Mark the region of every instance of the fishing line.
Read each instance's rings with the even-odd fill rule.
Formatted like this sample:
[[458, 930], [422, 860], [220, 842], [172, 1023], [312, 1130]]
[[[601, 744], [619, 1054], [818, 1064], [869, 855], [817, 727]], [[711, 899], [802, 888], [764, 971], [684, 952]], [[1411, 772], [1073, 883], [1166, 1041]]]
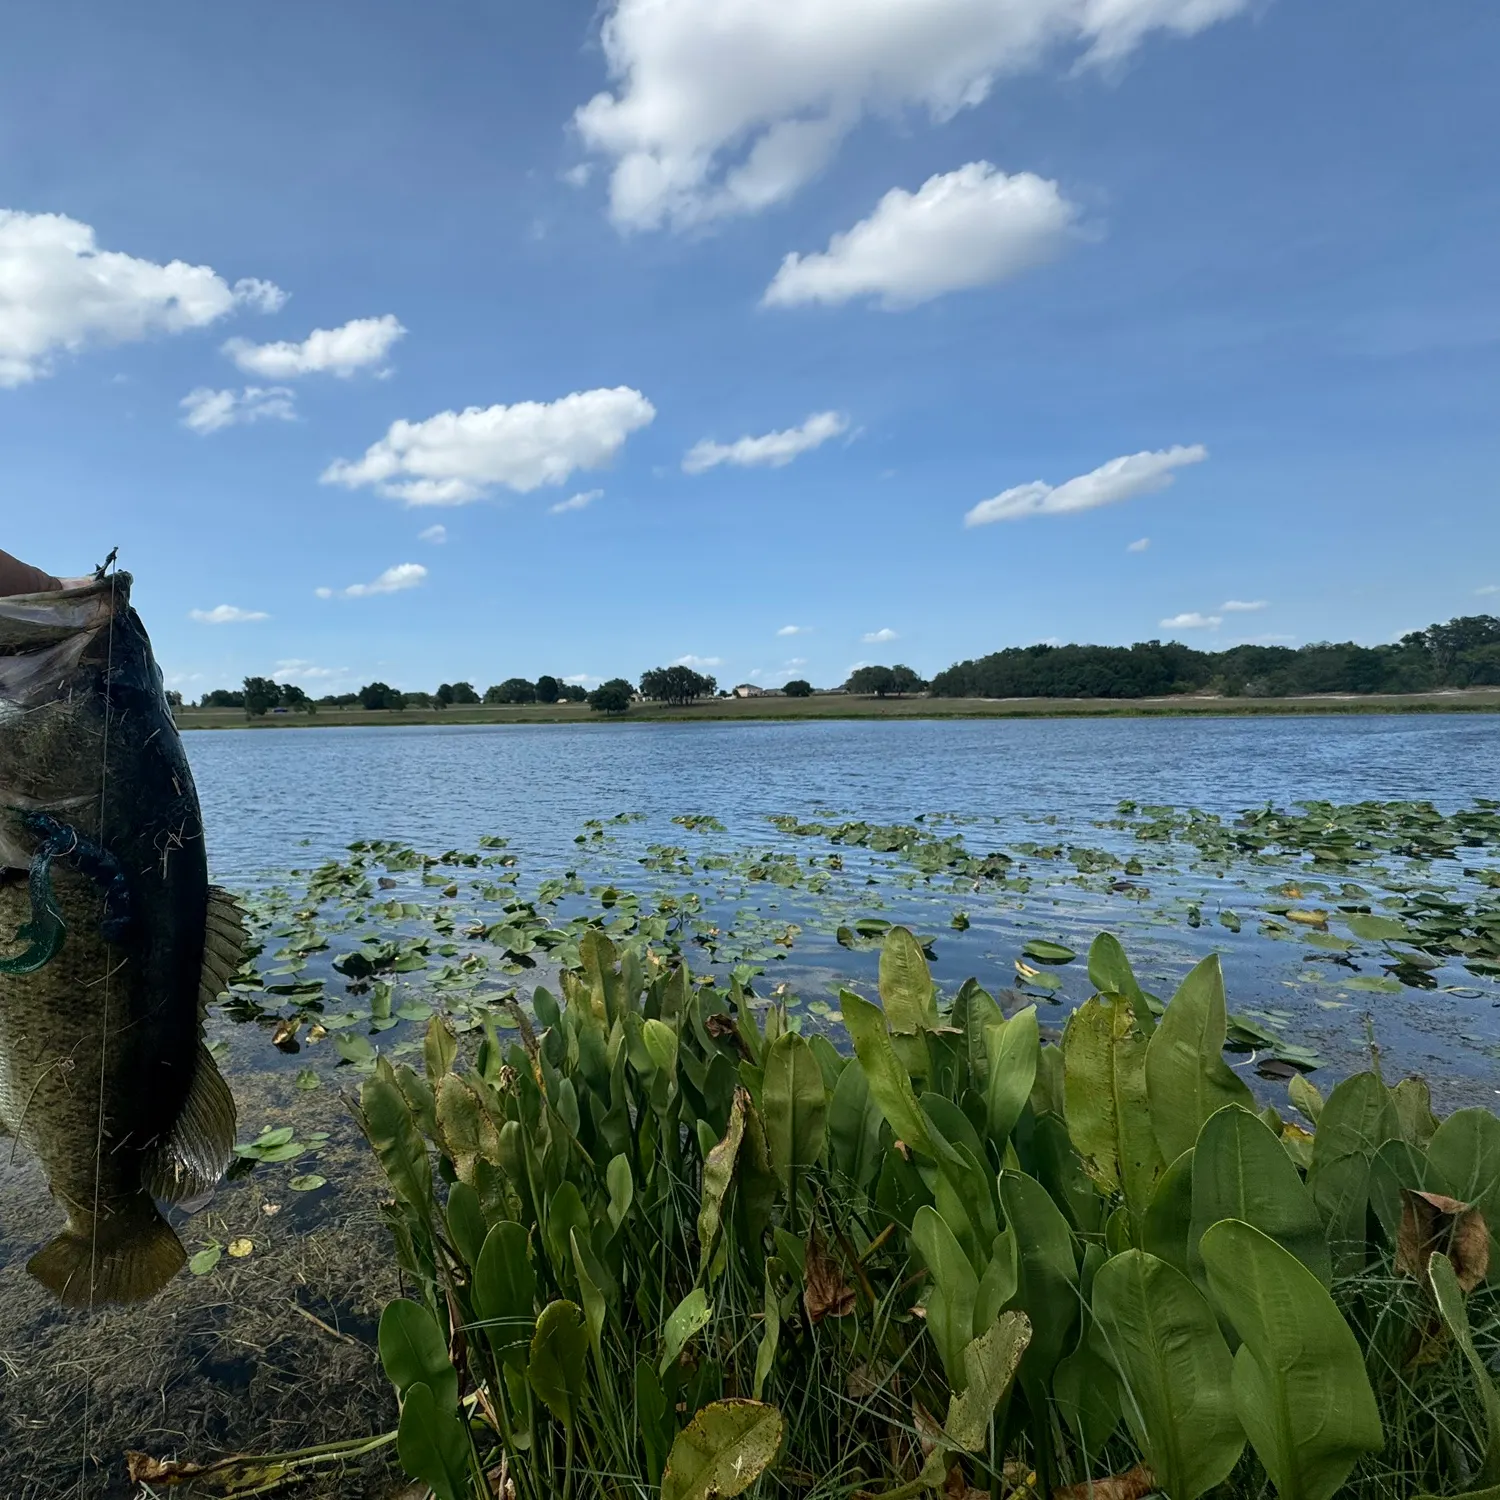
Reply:
[[[96, 1284], [97, 1248], [104, 1119], [106, 1066], [112, 977], [116, 968], [105, 954], [106, 969], [103, 975], [103, 1008], [100, 1032], [99, 1077], [96, 1106], [97, 1114], [93, 1211], [90, 1229], [89, 1284], [89, 1318], [95, 1315], [93, 1295]], [[104, 714], [101, 756], [100, 794], [96, 842], [103, 849], [109, 773], [108, 753], [112, 715], [113, 654], [116, 609], [118, 598], [116, 557], [119, 549], [114, 547], [100, 570], [109, 569], [110, 599], [104, 691]], [[81, 1438], [78, 1494], [82, 1500], [86, 1489], [92, 1385], [90, 1368], [84, 1363], [84, 1403]]]

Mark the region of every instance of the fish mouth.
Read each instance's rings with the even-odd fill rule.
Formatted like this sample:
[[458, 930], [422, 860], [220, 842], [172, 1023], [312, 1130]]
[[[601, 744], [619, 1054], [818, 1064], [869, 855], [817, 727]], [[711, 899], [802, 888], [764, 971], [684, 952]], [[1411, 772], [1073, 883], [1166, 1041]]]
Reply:
[[90, 635], [108, 626], [114, 617], [128, 609], [132, 579], [130, 573], [120, 572], [101, 578], [92, 578], [50, 591], [0, 596], [0, 655], [30, 652], [71, 638]]

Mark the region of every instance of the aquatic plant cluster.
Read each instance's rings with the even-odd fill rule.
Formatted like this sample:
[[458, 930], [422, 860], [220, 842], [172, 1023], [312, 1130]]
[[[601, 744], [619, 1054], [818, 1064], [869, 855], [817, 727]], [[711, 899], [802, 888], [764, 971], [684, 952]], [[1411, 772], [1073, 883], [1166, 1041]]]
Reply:
[[555, 995], [542, 987], [508, 1047], [488, 1020], [470, 1064], [441, 1017], [428, 1023], [421, 1068], [377, 1058], [361, 1091], [360, 1120], [393, 1192], [388, 1221], [412, 1294], [385, 1310], [379, 1350], [402, 1404], [397, 1450], [405, 1469], [444, 1499], [602, 1495], [694, 1500], [733, 1495], [1044, 1496], [1094, 1480], [1097, 1494], [1348, 1496], [1450, 1494], [1500, 1482], [1500, 1302], [1488, 1277], [1500, 1215], [1500, 1118], [1476, 1108], [1435, 1119], [1425, 1084], [1363, 1071], [1323, 1096], [1297, 1073], [1285, 1109], [1261, 1108], [1223, 1057], [1227, 1010], [1217, 958], [1200, 962], [1167, 1004], [1142, 990], [1118, 942], [1101, 935], [1087, 957], [1093, 995], [1072, 1015], [1058, 1045], [1043, 1042], [1034, 1006], [1006, 1010], [972, 979], [942, 1008], [920, 942], [897, 926], [880, 947], [879, 1006], [845, 988], [839, 1009], [854, 1055], [795, 1032], [785, 1008], [692, 976], [680, 956], [586, 931]]

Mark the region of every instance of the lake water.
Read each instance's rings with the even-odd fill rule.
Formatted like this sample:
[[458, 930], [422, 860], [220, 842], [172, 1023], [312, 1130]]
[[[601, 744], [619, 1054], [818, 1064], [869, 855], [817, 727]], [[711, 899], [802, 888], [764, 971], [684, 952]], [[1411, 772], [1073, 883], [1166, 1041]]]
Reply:
[[[1372, 1033], [1390, 1061], [1426, 1071], [1445, 1102], [1494, 1102], [1500, 991], [1494, 978], [1447, 966], [1436, 988], [1371, 994], [1380, 966], [1268, 939], [1258, 926], [1271, 882], [1307, 873], [1305, 864], [1205, 871], [1188, 850], [1152, 851], [1144, 882], [1122, 894], [1057, 851], [1084, 847], [1137, 855], [1144, 847], [1126, 831], [1101, 827], [1124, 799], [1194, 808], [1226, 817], [1269, 803], [1429, 800], [1448, 813], [1500, 789], [1500, 731], [1490, 716], [1230, 718], [431, 727], [192, 733], [185, 737], [200, 791], [216, 878], [251, 890], [341, 853], [355, 839], [394, 839], [435, 854], [500, 835], [520, 864], [519, 892], [567, 871], [634, 891], [697, 887], [707, 915], [750, 934], [738, 949], [708, 950], [708, 959], [758, 961], [767, 985], [782, 982], [814, 1007], [808, 1024], [818, 1024], [839, 982], [869, 985], [876, 955], [839, 946], [837, 928], [862, 916], [902, 922], [934, 936], [934, 975], [949, 992], [971, 972], [993, 989], [1016, 983], [1015, 961], [1026, 938], [1058, 939], [1081, 951], [1102, 927], [1119, 932], [1148, 986], [1167, 996], [1190, 964], [1210, 950], [1222, 953], [1231, 1006], [1342, 1072], [1365, 1065]], [[1018, 855], [1022, 891], [916, 876], [901, 861], [845, 850], [837, 874], [819, 873], [816, 895], [745, 877], [745, 865], [762, 855], [814, 865], [832, 846], [779, 831], [767, 819], [787, 815], [900, 823], [946, 813], [974, 853], [1049, 845], [1040, 858]], [[1054, 1024], [1090, 990], [1081, 960], [1026, 987]], [[1437, 862], [1430, 877], [1441, 890], [1464, 884], [1457, 863]], [[686, 831], [673, 817], [711, 814], [723, 829]], [[770, 935], [795, 922], [794, 940], [774, 947]], [[583, 838], [586, 822], [631, 816]], [[1337, 894], [1337, 882], [1308, 888], [1313, 901]], [[1224, 910], [1242, 923], [1233, 933], [1215, 919]], [[1423, 882], [1426, 865], [1395, 872]]]

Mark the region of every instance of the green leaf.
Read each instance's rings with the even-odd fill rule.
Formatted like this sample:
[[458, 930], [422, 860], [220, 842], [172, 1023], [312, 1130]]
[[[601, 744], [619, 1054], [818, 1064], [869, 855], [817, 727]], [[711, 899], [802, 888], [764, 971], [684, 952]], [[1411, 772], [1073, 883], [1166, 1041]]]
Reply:
[[1024, 1008], [1009, 1019], [986, 1024], [983, 1035], [987, 1068], [985, 1099], [988, 1138], [1001, 1152], [1032, 1093], [1035, 1084], [1040, 1048], [1039, 1027], [1035, 1005]]
[[1338, 1269], [1351, 1272], [1362, 1263], [1365, 1250], [1370, 1168], [1375, 1153], [1386, 1140], [1402, 1138], [1400, 1120], [1385, 1084], [1371, 1071], [1347, 1077], [1331, 1093], [1320, 1114], [1307, 1181], [1324, 1224]]
[[762, 1091], [762, 1105], [771, 1162], [784, 1188], [789, 1189], [794, 1176], [814, 1167], [823, 1153], [827, 1108], [827, 1098], [821, 1069], [808, 1042], [796, 1033], [788, 1032], [777, 1038], [767, 1051]]
[[453, 1408], [441, 1403], [425, 1383], [417, 1382], [406, 1391], [402, 1406], [397, 1438], [397, 1455], [406, 1473], [429, 1487], [438, 1500], [465, 1500], [469, 1493], [470, 1443], [464, 1427]]
[[457, 1056], [458, 1045], [456, 1037], [441, 1016], [434, 1015], [428, 1024], [423, 1043], [424, 1063], [429, 1083], [436, 1088], [445, 1074], [451, 1071]]
[[604, 1288], [607, 1283], [607, 1277], [589, 1249], [586, 1237], [575, 1227], [570, 1233], [570, 1245], [574, 1267], [579, 1283], [587, 1332], [597, 1361], [603, 1360], [602, 1333], [607, 1315], [607, 1300]]
[[426, 1307], [406, 1299], [397, 1299], [387, 1305], [381, 1316], [378, 1332], [378, 1346], [382, 1366], [398, 1393], [403, 1397], [414, 1384], [423, 1383], [443, 1410], [453, 1410], [458, 1404], [458, 1375], [449, 1357], [445, 1338], [435, 1319]]
[[582, 1388], [587, 1348], [587, 1337], [582, 1310], [570, 1301], [560, 1300], [549, 1303], [538, 1318], [530, 1349], [527, 1377], [539, 1399], [565, 1428], [572, 1429]]
[[1346, 925], [1355, 937], [1368, 941], [1411, 941], [1411, 934], [1403, 923], [1387, 917], [1365, 914], [1352, 914], [1345, 918]]
[[736, 1088], [725, 1136], [705, 1155], [702, 1173], [702, 1195], [697, 1227], [700, 1250], [699, 1277], [708, 1269], [718, 1240], [725, 1198], [731, 1185], [744, 1131], [749, 1095], [743, 1088]]
[[862, 1190], [867, 1190], [879, 1172], [883, 1155], [881, 1140], [884, 1121], [881, 1112], [872, 1099], [863, 1066], [857, 1063], [841, 1071], [829, 1102], [827, 1125], [829, 1152], [832, 1166]]
[[1095, 990], [1101, 993], [1123, 996], [1139, 1009], [1142, 993], [1123, 947], [1111, 933], [1099, 933], [1092, 942], [1088, 957], [1088, 973]]
[[752, 1394], [756, 1401], [762, 1400], [766, 1383], [773, 1369], [779, 1344], [780, 1324], [780, 1298], [776, 1288], [772, 1265], [768, 1261], [765, 1276], [762, 1335], [757, 1347]]
[[662, 1331], [663, 1352], [657, 1370], [663, 1375], [675, 1363], [690, 1340], [709, 1323], [713, 1310], [703, 1287], [696, 1287], [686, 1295], [668, 1317]]
[[532, 1332], [537, 1278], [529, 1257], [527, 1228], [515, 1221], [502, 1221], [491, 1227], [485, 1238], [475, 1267], [472, 1291], [474, 1310], [496, 1355], [517, 1371], [524, 1368], [525, 1351]]
[[1023, 1312], [1013, 1311], [1002, 1314], [987, 1331], [969, 1342], [961, 1351], [965, 1380], [962, 1391], [951, 1399], [944, 1432], [957, 1447], [969, 1452], [979, 1452], [988, 1442], [991, 1421], [999, 1404], [1009, 1390], [1031, 1337], [1030, 1323]]
[[1142, 1222], [1141, 1240], [1143, 1249], [1185, 1274], [1189, 1274], [1189, 1245], [1197, 1243], [1191, 1238], [1193, 1150], [1188, 1150], [1168, 1165], [1157, 1182]]
[[880, 955], [878, 989], [891, 1032], [899, 1036], [912, 1036], [935, 1029], [939, 1025], [934, 986], [923, 949], [908, 928], [897, 926], [886, 932]]
[[327, 1179], [322, 1175], [314, 1173], [293, 1176], [289, 1181], [288, 1186], [290, 1190], [300, 1192], [314, 1191], [326, 1185]]
[[1095, 1276], [1092, 1298], [1096, 1344], [1119, 1376], [1128, 1426], [1163, 1491], [1173, 1500], [1193, 1500], [1225, 1479], [1237, 1463], [1246, 1441], [1235, 1412], [1232, 1384], [1232, 1358], [1210, 1305], [1187, 1277], [1163, 1260], [1139, 1250], [1129, 1250], [1107, 1262]]
[[188, 1262], [188, 1269], [194, 1276], [203, 1276], [209, 1274], [217, 1265], [222, 1258], [223, 1250], [221, 1245], [215, 1241], [193, 1255]]
[[1332, 1285], [1332, 1265], [1322, 1223], [1313, 1198], [1275, 1133], [1256, 1115], [1234, 1105], [1217, 1112], [1203, 1128], [1192, 1158], [1192, 1213], [1188, 1241], [1188, 1269], [1201, 1284], [1204, 1276], [1200, 1245], [1206, 1230], [1222, 1219], [1237, 1219], [1250, 1224], [1297, 1258], [1326, 1287]]
[[1484, 1463], [1478, 1476], [1482, 1482], [1500, 1482], [1500, 1393], [1474, 1342], [1462, 1291], [1452, 1263], [1446, 1255], [1434, 1253], [1429, 1259], [1428, 1276], [1441, 1317], [1460, 1348], [1470, 1368], [1486, 1416], [1487, 1440]]
[[470, 1186], [462, 1182], [454, 1182], [449, 1189], [446, 1213], [449, 1240], [470, 1269], [476, 1267], [488, 1232], [478, 1193]]
[[629, 1160], [625, 1155], [621, 1154], [612, 1158], [606, 1170], [606, 1182], [609, 1194], [608, 1217], [613, 1232], [617, 1233], [630, 1211], [634, 1194], [634, 1186]]
[[923, 1204], [914, 1215], [911, 1235], [932, 1280], [926, 1303], [926, 1325], [938, 1349], [952, 1389], [961, 1391], [965, 1377], [963, 1351], [974, 1336], [974, 1315], [980, 1282], [970, 1261], [949, 1225], [933, 1207]]
[[417, 1128], [406, 1100], [398, 1086], [383, 1079], [373, 1078], [362, 1086], [360, 1096], [360, 1117], [364, 1131], [396, 1196], [426, 1219], [430, 1213], [432, 1200], [432, 1174], [426, 1144]]
[[1427, 1152], [1429, 1167], [1445, 1193], [1480, 1209], [1494, 1238], [1500, 1239], [1500, 1118], [1482, 1107], [1458, 1109], [1442, 1123], [1430, 1141]]
[[1210, 954], [1189, 973], [1169, 1003], [1147, 1046], [1145, 1067], [1150, 1117], [1164, 1159], [1171, 1162], [1194, 1145], [1201, 1127], [1219, 1108], [1234, 1104], [1254, 1108], [1252, 1091], [1222, 1058], [1226, 1029], [1226, 1008], [1222, 973], [1218, 957]]
[[1017, 1305], [1029, 1315], [1033, 1335], [1023, 1360], [1022, 1375], [1037, 1384], [1048, 1382], [1064, 1350], [1070, 1346], [1079, 1315], [1078, 1274], [1072, 1235], [1066, 1219], [1041, 1184], [1023, 1173], [1007, 1169], [999, 1174], [999, 1191], [1008, 1227], [1015, 1237], [1018, 1257]]
[[840, 992], [841, 1014], [872, 1096], [898, 1139], [931, 1159], [937, 1155], [906, 1070], [897, 1057], [881, 1009], [846, 989]]
[[747, 1490], [774, 1460], [783, 1441], [784, 1421], [776, 1407], [750, 1400], [730, 1399], [713, 1402], [699, 1410], [674, 1441], [662, 1479], [661, 1500], [726, 1500]]
[[1331, 1500], [1363, 1453], [1378, 1451], [1384, 1443], [1380, 1417], [1355, 1336], [1322, 1284], [1296, 1257], [1247, 1223], [1228, 1219], [1212, 1226], [1203, 1236], [1202, 1251], [1214, 1301], [1243, 1341], [1234, 1361], [1233, 1382], [1236, 1414], [1282, 1500]]
[[1076, 952], [1064, 945], [1046, 940], [1037, 939], [1026, 942], [1022, 948], [1023, 955], [1038, 962], [1059, 965], [1069, 963], [1077, 957]]
[[659, 1020], [647, 1019], [643, 1026], [643, 1038], [646, 1049], [656, 1070], [670, 1079], [675, 1077], [678, 1049], [678, 1040], [676, 1032], [670, 1026]]
[[1308, 1120], [1312, 1125], [1316, 1126], [1323, 1108], [1324, 1100], [1319, 1090], [1300, 1072], [1295, 1074], [1288, 1081], [1288, 1096], [1290, 1101]]

